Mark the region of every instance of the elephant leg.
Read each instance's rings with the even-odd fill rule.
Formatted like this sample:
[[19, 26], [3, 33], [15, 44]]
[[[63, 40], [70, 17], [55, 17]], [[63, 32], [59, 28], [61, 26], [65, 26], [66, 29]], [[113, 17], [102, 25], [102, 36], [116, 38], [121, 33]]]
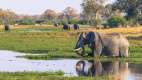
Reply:
[[96, 43], [94, 47], [92, 48], [94, 48], [93, 51], [94, 56], [98, 55], [99, 57], [101, 55], [103, 47], [101, 43]]
[[120, 50], [120, 55], [126, 57], [128, 57], [128, 47], [121, 47]]
[[119, 55], [119, 48], [117, 47], [113, 47], [113, 49], [111, 51], [112, 57], [118, 57]]
[[101, 55], [102, 49], [103, 48], [95, 48], [97, 49], [93, 49], [92, 52], [94, 56], [94, 57], [99, 56]]
[[82, 50], [82, 55], [85, 55], [85, 47], [83, 45]]
[[95, 58], [97, 55], [96, 49], [92, 49], [92, 52]]
[[129, 55], [128, 56], [129, 51], [128, 53], [129, 49], [128, 46], [125, 50], [125, 55], [123, 56], [128, 57]]
[[102, 52], [102, 48], [103, 48], [101, 44], [97, 49], [98, 56], [99, 54], [100, 56]]

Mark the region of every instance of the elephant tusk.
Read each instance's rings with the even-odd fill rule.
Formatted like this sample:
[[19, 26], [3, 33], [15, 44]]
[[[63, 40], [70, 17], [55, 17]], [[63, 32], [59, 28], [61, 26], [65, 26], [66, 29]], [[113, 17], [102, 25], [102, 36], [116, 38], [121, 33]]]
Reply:
[[78, 51], [82, 49], [80, 48], [76, 49], [73, 51]]

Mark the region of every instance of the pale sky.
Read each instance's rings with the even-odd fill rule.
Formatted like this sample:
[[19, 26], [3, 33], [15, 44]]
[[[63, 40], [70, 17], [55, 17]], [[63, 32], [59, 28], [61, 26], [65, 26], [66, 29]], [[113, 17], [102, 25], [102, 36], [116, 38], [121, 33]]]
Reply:
[[39, 14], [43, 13], [46, 9], [52, 9], [58, 12], [60, 12], [64, 10], [65, 8], [69, 6], [74, 8], [79, 12], [81, 11], [81, 7], [80, 5], [82, 2], [82, 0], [0, 0], [0, 8], [5, 9], [10, 9], [16, 13], [19, 14], [29, 14], [29, 15], [33, 14], [31, 15], [35, 14]]

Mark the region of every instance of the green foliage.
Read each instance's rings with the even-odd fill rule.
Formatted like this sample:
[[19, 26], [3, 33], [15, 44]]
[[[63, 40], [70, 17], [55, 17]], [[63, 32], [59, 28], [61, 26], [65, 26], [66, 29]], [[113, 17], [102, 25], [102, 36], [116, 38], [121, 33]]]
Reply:
[[141, 14], [141, 8], [142, 0], [117, 0], [113, 5], [114, 10], [120, 10], [125, 12], [126, 13], [128, 14], [126, 16], [127, 20], [134, 19], [135, 19], [136, 16], [140, 14]]
[[12, 19], [8, 19], [8, 24], [12, 24], [11, 25], [15, 24], [15, 21]]
[[35, 21], [30, 19], [24, 19], [16, 22], [19, 24], [22, 25], [34, 25], [35, 23]]
[[53, 21], [51, 20], [46, 20], [45, 23], [49, 25], [52, 25], [53, 23]]
[[79, 20], [75, 18], [71, 19], [70, 22], [71, 24], [75, 24], [79, 23]]
[[136, 18], [137, 23], [141, 25], [142, 25], [142, 15], [138, 15]]
[[67, 18], [63, 18], [65, 19], [61, 20], [61, 24], [65, 24], [69, 22], [68, 21]]
[[[15, 24], [15, 21], [13, 19], [9, 19], [8, 18], [7, 23], [13, 25], [11, 24]], [[0, 19], [0, 25], [3, 25], [4, 23], [4, 19]]]
[[97, 19], [96, 18], [95, 23], [96, 26], [101, 24], [101, 20]]
[[0, 25], [4, 24], [3, 23], [3, 20], [1, 18], [0, 20]]
[[[29, 55], [23, 56], [29, 59], [43, 59], [45, 60], [53, 58], [79, 58], [79, 56], [74, 52], [74, 48], [76, 43], [79, 32], [72, 32], [68, 31], [66, 32], [62, 32], [62, 30], [58, 28], [52, 27], [44, 27], [42, 26], [38, 27], [32, 26], [31, 28], [25, 29], [18, 29], [10, 30], [12, 31], [8, 33], [2, 32], [0, 32], [0, 49], [3, 50], [9, 50], [21, 52], [27, 53], [31, 53], [38, 54], [38, 53], [42, 54], [42, 53], [47, 55], [37, 55], [39, 56], [33, 55]], [[139, 44], [138, 45], [140, 46], [134, 47], [130, 47], [130, 57], [134, 57], [141, 56], [141, 49], [140, 45], [141, 41], [137, 42], [133, 40], [130, 41], [131, 45], [131, 46]], [[44, 32], [31, 32], [26, 32], [26, 30], [40, 30]], [[88, 54], [90, 51], [90, 49], [88, 49], [87, 52]], [[48, 31], [50, 32], [45, 32], [44, 31]]]
[[58, 74], [58, 71], [57, 73], [55, 72], [56, 73], [50, 72], [52, 73], [48, 72], [43, 73], [45, 72], [38, 73], [40, 72], [23, 72], [9, 73], [3, 72], [5, 73], [0, 73], [0, 80], [114, 80], [108, 77], [109, 76], [105, 76], [99, 77], [100, 76], [94, 77], [65, 77], [62, 75]]
[[126, 20], [122, 17], [118, 16], [113, 16], [109, 19], [108, 20], [108, 25], [112, 28], [117, 27], [121, 25], [122, 25], [122, 26], [126, 24]]

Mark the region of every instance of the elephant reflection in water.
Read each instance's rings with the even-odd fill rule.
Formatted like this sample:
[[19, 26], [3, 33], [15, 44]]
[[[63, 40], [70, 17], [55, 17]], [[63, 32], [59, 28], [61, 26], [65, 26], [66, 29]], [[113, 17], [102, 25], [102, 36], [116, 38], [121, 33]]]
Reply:
[[105, 76], [109, 75], [113, 76], [113, 80], [125, 80], [125, 79], [127, 76], [129, 71], [128, 68], [128, 62], [126, 62], [120, 63], [119, 61], [109, 62], [92, 61], [89, 61], [84, 60], [77, 62], [76, 67], [76, 71], [79, 77], [80, 76], [102, 76], [106, 75]]

